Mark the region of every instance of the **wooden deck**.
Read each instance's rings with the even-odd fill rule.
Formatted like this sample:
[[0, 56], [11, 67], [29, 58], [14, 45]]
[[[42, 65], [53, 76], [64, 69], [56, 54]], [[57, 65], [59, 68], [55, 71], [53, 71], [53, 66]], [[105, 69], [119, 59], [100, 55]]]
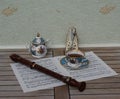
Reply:
[[[14, 49], [16, 50], [10, 49], [1, 49], [0, 52], [0, 99], [120, 99], [120, 48], [118, 47], [114, 48], [81, 48], [82, 51], [92, 51], [94, 52], [119, 74], [119, 75], [112, 77], [103, 78], [95, 80], [88, 81], [86, 90], [84, 92], [80, 92], [75, 88], [67, 86], [66, 85], [54, 88], [53, 89], [43, 90], [27, 93], [23, 93], [23, 92], [13, 72], [11, 68], [10, 63], [13, 63], [9, 57], [10, 54], [15, 53], [16, 53], [26, 58], [30, 59], [34, 59], [28, 52], [28, 50], [24, 49]], [[50, 57], [54, 56], [63, 55], [64, 53], [64, 49], [49, 49], [48, 54], [46, 57]]]

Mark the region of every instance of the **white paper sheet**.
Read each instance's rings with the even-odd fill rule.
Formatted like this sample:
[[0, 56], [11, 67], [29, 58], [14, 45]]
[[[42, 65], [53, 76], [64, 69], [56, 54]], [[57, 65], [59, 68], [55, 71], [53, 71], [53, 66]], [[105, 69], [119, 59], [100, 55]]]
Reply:
[[[97, 56], [92, 52], [87, 52], [86, 51], [85, 56], [89, 61], [89, 63], [88, 68], [85, 68], [77, 70], [71, 70], [67, 69], [66, 72], [70, 72], [69, 73], [70, 76], [78, 81], [86, 81], [100, 78], [105, 77], [107, 77], [117, 75], [117, 73], [103, 61]], [[63, 68], [65, 67], [63, 66], [59, 64], [57, 64], [61, 67], [58, 69]], [[59, 62], [55, 62], [58, 63], [59, 63], [60, 58], [55, 60]]]
[[[117, 73], [106, 64], [98, 57], [92, 52], [86, 52], [85, 54], [87, 59], [90, 61], [88, 68], [86, 68], [78, 70], [73, 70], [65, 69], [60, 63], [60, 59], [65, 56], [61, 56], [50, 58], [46, 58], [34, 61], [36, 62], [36, 63], [41, 65], [44, 66], [44, 67], [61, 74], [66, 76], [70, 76], [79, 81], [86, 81], [100, 78], [105, 77], [117, 75]], [[46, 89], [58, 86], [64, 85], [64, 83], [54, 78], [42, 73], [35, 70], [33, 70], [25, 66], [18, 63], [13, 63], [15, 64], [11, 64], [13, 70], [22, 88], [24, 92], [36, 91], [37, 90]]]
[[[28, 92], [44, 89], [46, 89], [62, 85], [63, 85], [65, 84], [60, 81], [56, 79], [45, 74], [29, 68], [25, 66], [18, 63], [14, 63], [16, 64], [11, 64], [13, 70], [22, 88], [24, 92]], [[44, 66], [44, 67], [56, 72], [61, 73], [56, 67], [53, 61], [52, 62], [52, 58], [44, 58], [46, 59], [36, 60], [35, 62], [40, 65]]]

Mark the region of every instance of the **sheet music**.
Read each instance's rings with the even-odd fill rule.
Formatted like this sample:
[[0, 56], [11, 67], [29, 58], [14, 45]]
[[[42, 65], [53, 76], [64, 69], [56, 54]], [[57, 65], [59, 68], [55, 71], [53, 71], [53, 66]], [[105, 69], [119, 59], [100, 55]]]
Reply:
[[[89, 61], [89, 64], [87, 68], [85, 68], [77, 70], [73, 70], [67, 69], [66, 72], [69, 72], [69, 75], [78, 81], [86, 81], [100, 78], [105, 77], [107, 77], [117, 75], [117, 73], [103, 61], [97, 56], [92, 52], [87, 52], [86, 51], [85, 56]], [[60, 66], [61, 68], [65, 68], [61, 65]], [[59, 58], [58, 61], [60, 60]]]
[[[64, 68], [60, 63], [60, 59], [65, 56], [59, 56], [55, 57], [47, 58], [36, 60], [34, 61], [38, 64], [39, 64], [44, 67], [61, 74], [66, 76], [70, 76], [79, 81], [86, 81], [100, 78], [105, 77], [107, 77], [117, 75], [117, 73], [112, 69], [97, 56], [92, 52], [86, 52], [85, 55], [86, 57], [89, 61], [90, 62], [88, 68], [81, 69], [77, 70], [71, 70]], [[15, 64], [11, 64], [13, 70], [24, 92], [27, 92], [39, 90], [46, 89], [58, 86], [64, 85], [65, 84], [60, 81], [43, 73], [39, 72], [35, 70], [33, 70], [25, 66], [18, 63], [13, 63]]]
[[[27, 67], [18, 63], [13, 63], [15, 64], [11, 64], [13, 70], [22, 88], [24, 92], [29, 92], [38, 90], [52, 88], [58, 86], [64, 85], [64, 83], [52, 77], [45, 74], [29, 68], [30, 67]], [[56, 67], [54, 63], [54, 61], [52, 61], [52, 58], [44, 58], [46, 59], [36, 60], [35, 62], [40, 65], [44, 66], [44, 67], [56, 72], [61, 73]]]

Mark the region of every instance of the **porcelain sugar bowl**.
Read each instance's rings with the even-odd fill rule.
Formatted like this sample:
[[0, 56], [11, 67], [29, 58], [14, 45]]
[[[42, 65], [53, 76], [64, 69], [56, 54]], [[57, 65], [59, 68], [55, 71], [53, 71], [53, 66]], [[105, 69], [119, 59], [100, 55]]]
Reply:
[[45, 57], [46, 53], [47, 55], [47, 50], [46, 41], [44, 40], [45, 39], [41, 37], [39, 32], [38, 34], [37, 32], [37, 36], [34, 38], [30, 44], [29, 50], [33, 57], [39, 58], [44, 57]]

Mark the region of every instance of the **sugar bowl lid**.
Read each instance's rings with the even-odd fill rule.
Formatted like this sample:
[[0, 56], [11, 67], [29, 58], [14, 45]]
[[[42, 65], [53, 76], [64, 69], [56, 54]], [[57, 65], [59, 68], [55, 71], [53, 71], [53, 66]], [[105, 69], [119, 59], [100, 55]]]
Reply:
[[44, 45], [45, 44], [45, 40], [41, 37], [40, 38], [40, 33], [37, 33], [37, 36], [33, 39], [32, 43], [35, 44], [39, 44]]

